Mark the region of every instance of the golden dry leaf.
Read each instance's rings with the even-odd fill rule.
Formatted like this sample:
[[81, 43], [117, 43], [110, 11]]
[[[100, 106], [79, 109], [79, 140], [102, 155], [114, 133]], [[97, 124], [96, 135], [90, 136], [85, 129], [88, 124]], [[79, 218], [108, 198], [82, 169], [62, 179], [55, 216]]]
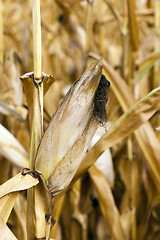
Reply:
[[135, 208], [131, 209], [126, 209], [126, 210], [121, 216], [121, 223], [125, 233], [126, 239], [127, 240], [131, 239], [130, 238], [130, 232], [133, 221], [135, 214]]
[[112, 237], [114, 240], [125, 240], [125, 235], [122, 227], [121, 222], [120, 216], [113, 197], [110, 186], [105, 177], [95, 166], [93, 166], [89, 169], [89, 173], [95, 187], [97, 191], [99, 199], [100, 206], [103, 214], [108, 224], [109, 229]]
[[3, 221], [0, 217], [0, 231], [1, 237], [0, 235], [1, 240], [18, 240], [13, 234], [8, 227]]
[[21, 122], [25, 122], [27, 114], [27, 110], [24, 108], [20, 106], [16, 107], [14, 105], [10, 105], [4, 102], [0, 101], [0, 113], [1, 113], [8, 116], [13, 116], [13, 117]]
[[9, 217], [13, 207], [15, 203], [16, 199], [18, 195], [18, 190], [17, 192], [13, 192], [6, 195], [0, 198], [0, 218], [6, 223]]
[[26, 227], [27, 211], [27, 200], [23, 194], [19, 194], [14, 205], [14, 210], [16, 215], [19, 222], [19, 226], [21, 230], [18, 236], [17, 237], [22, 239], [27, 240], [27, 232]]
[[20, 168], [24, 168], [29, 166], [29, 163], [28, 158], [29, 158], [28, 154], [23, 147], [11, 133], [5, 128], [0, 124], [0, 154], [5, 157], [5, 158], [9, 160], [15, 165]]
[[0, 187], [0, 198], [1, 198], [6, 195], [10, 193], [20, 191], [25, 190], [34, 186], [38, 184], [39, 182], [39, 180], [31, 175], [27, 173], [30, 171], [28, 170], [27, 169], [24, 173], [20, 173], [15, 176], [7, 181], [8, 182], [3, 183]]
[[4, 102], [16, 105], [17, 106], [22, 105], [22, 101], [23, 93], [22, 84], [20, 80], [19, 81], [20, 70], [20, 66], [18, 58], [18, 56], [14, 50], [12, 48], [11, 50], [6, 52], [4, 56], [3, 74], [2, 77], [0, 84], [0, 97]]
[[26, 175], [22, 175], [22, 173], [20, 173], [18, 174], [4, 183], [0, 186], [0, 214], [1, 220], [2, 218], [4, 222], [7, 222], [8, 218], [13, 207], [19, 191], [21, 191], [32, 187], [33, 186], [37, 185], [39, 182], [39, 180], [28, 174]]

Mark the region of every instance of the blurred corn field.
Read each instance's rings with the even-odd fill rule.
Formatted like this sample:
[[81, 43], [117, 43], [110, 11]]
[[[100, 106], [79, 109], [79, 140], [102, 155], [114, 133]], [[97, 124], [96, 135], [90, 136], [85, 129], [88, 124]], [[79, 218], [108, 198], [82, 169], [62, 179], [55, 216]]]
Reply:
[[[41, 0], [39, 16], [37, 6], [38, 0], [0, 0], [0, 157], [0, 239], [16, 239], [26, 240], [41, 239], [72, 240], [160, 240], [160, 79], [160, 0], [154, 0], [64, 0]], [[41, 18], [41, 27], [37, 24]]]

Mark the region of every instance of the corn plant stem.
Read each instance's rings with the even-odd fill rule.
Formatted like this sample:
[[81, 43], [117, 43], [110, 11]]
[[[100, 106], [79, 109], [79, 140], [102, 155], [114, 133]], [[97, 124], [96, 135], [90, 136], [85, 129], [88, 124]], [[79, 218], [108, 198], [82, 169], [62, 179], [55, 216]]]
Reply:
[[32, 2], [33, 10], [32, 8], [33, 16], [33, 38], [34, 56], [34, 76], [35, 80], [41, 80], [41, 30], [40, 13], [40, 0], [33, 0]]
[[[160, 41], [158, 31], [159, 33], [160, 25], [160, 1], [156, 0], [155, 3], [155, 17], [154, 17], [156, 32], [154, 42], [154, 48], [155, 52], [159, 52], [160, 50]], [[154, 70], [153, 81], [153, 88], [155, 88], [159, 86], [160, 86], [160, 60], [159, 60], [155, 62]], [[158, 127], [160, 124], [160, 118], [158, 118], [156, 123]], [[157, 133], [158, 137], [160, 136], [160, 132]]]
[[152, 8], [152, 5], [151, 0], [148, 0], [146, 4], [148, 8]]
[[126, 68], [128, 61], [127, 57], [128, 53], [128, 38], [127, 40], [128, 36], [128, 24], [127, 7], [127, 0], [124, 0], [123, 3], [123, 13], [122, 17], [123, 15], [122, 22], [122, 28], [121, 26], [122, 32], [123, 45], [122, 62], [122, 69], [121, 74], [123, 79], [126, 79], [126, 74], [127, 76], [126, 69]]
[[[133, 161], [132, 150], [133, 146], [132, 145], [132, 138], [131, 136], [127, 138], [127, 153], [129, 162], [128, 174], [129, 187], [128, 194], [128, 199], [129, 203], [128, 205], [129, 209], [133, 209], [133, 190], [132, 173], [133, 169], [132, 164], [133, 164], [132, 159]], [[132, 92], [133, 90], [133, 65], [132, 50], [133, 50], [132, 41], [131, 30], [128, 30], [128, 57], [127, 55], [128, 59], [128, 85], [131, 90]], [[130, 8], [128, 5], [128, 18], [130, 22], [130, 26], [131, 25]], [[131, 230], [131, 240], [132, 238], [132, 233], [133, 225], [132, 223]], [[129, 6], [129, 1], [128, 4]]]
[[135, 10], [135, 1], [133, 0], [129, 0], [127, 1], [128, 7], [128, 12], [129, 28], [130, 36], [130, 40], [132, 43], [132, 48], [134, 52], [138, 51], [139, 47], [139, 41], [138, 32], [138, 28], [136, 19]]
[[[160, 1], [158, 0], [156, 0], [155, 3], [155, 19], [154, 17], [156, 32], [154, 42], [154, 48], [156, 52], [159, 51], [160, 51], [160, 42], [158, 33], [160, 28]], [[153, 84], [153, 88], [159, 87], [157, 86], [160, 85], [160, 60], [158, 60], [155, 64], [154, 71]]]
[[2, 75], [2, 71], [3, 57], [3, 17], [2, 4], [2, 0], [0, 0], [0, 78]]
[[42, 137], [43, 127], [43, 117], [42, 106], [43, 104], [41, 103], [42, 99], [41, 95], [43, 94], [43, 86], [36, 86], [38, 87], [34, 87], [33, 92], [33, 110], [32, 127], [31, 136], [30, 161], [30, 166], [33, 170], [35, 167], [35, 158], [36, 152]]
[[[134, 69], [136, 57], [136, 53], [138, 49], [139, 45], [138, 32], [137, 24], [135, 16], [135, 4], [133, 0], [128, 0], [128, 13], [129, 27], [130, 25], [128, 32], [128, 71], [128, 85], [132, 92], [134, 92], [134, 85], [133, 81], [134, 77]], [[134, 194], [135, 189], [134, 188], [134, 179], [133, 177], [134, 175], [133, 170], [134, 172], [133, 163], [133, 147], [132, 136], [129, 136], [127, 140], [127, 148], [129, 164], [129, 187], [130, 185], [129, 192], [129, 209], [133, 209], [135, 207]], [[136, 228], [135, 221], [133, 221], [131, 227], [131, 233], [130, 238], [131, 240], [135, 240], [136, 234]], [[135, 216], [134, 214], [134, 218], [135, 220]]]
[[132, 148], [133, 148], [132, 143], [132, 138], [131, 136], [127, 138], [127, 149], [129, 164], [129, 172], [128, 170], [129, 174], [129, 180], [128, 178], [130, 188], [129, 191], [129, 208], [132, 209], [133, 207], [133, 191], [132, 176], [132, 163], [133, 159]]
[[42, 136], [43, 128], [43, 84], [41, 76], [41, 32], [40, 11], [40, 0], [33, 0], [32, 3], [33, 9], [32, 7], [33, 23], [33, 37], [34, 57], [34, 77], [33, 82], [34, 80], [33, 89], [33, 114], [32, 119], [31, 136], [30, 157], [30, 168], [34, 170], [34, 164], [35, 166], [34, 160], [36, 152]]
[[34, 190], [35, 189], [31, 188], [29, 190], [28, 188], [27, 195], [27, 240], [35, 240], [34, 231], [35, 233], [35, 224], [34, 226], [35, 220], [35, 212], [33, 208], [34, 196]]
[[40, 0], [33, 0], [33, 37], [34, 57], [34, 81], [35, 81], [37, 85], [37, 89], [35, 86], [33, 93], [33, 98], [35, 109], [34, 108], [33, 121], [34, 127], [36, 127], [35, 131], [36, 137], [36, 144], [35, 148], [37, 149], [38, 146], [42, 136], [43, 126], [43, 84], [41, 76], [41, 67], [42, 63], [41, 56], [41, 28], [40, 9]]
[[138, 56], [139, 44], [138, 29], [136, 17], [135, 12], [135, 1], [133, 0], [129, 0], [127, 1], [128, 11], [128, 23], [129, 43], [129, 60], [130, 64], [129, 69], [129, 88], [130, 86], [133, 92], [133, 88], [134, 84], [133, 85], [134, 73], [135, 63]]
[[88, 0], [87, 8], [86, 19], [86, 52], [87, 54], [90, 50], [91, 52], [91, 48], [92, 34], [92, 14], [93, 0]]
[[120, 15], [118, 11], [115, 7], [113, 7], [110, 0], [104, 0], [106, 4], [107, 4], [109, 9], [117, 21], [120, 31], [121, 31], [122, 24], [122, 20]]
[[[104, 26], [102, 23], [99, 28], [99, 51], [101, 56], [104, 57], [104, 46], [105, 48], [104, 41], [105, 39]], [[98, 12], [99, 10], [98, 14], [97, 18], [98, 16], [98, 21], [101, 22], [101, 20], [103, 13], [103, 0], [99, 0], [98, 3]]]
[[[33, 26], [33, 37], [34, 59], [34, 69], [33, 90], [33, 110], [32, 121], [31, 134], [30, 155], [30, 168], [34, 170], [35, 168], [35, 158], [36, 152], [42, 136], [43, 122], [43, 84], [41, 76], [41, 33], [40, 12], [40, 0], [33, 0], [32, 3]], [[32, 240], [35, 239], [37, 232], [36, 215], [36, 209], [38, 208], [35, 208], [36, 204], [35, 199], [35, 190], [36, 189], [32, 188], [28, 190], [27, 199], [27, 236], [28, 240]]]
[[130, 35], [128, 35], [128, 45], [127, 43], [128, 47], [128, 57], [127, 55], [128, 59], [128, 67], [127, 65], [128, 69], [128, 75], [127, 77], [128, 81], [128, 85], [132, 92], [133, 88], [133, 63], [132, 52], [132, 48], [131, 44]]
[[[133, 210], [134, 206], [134, 185], [132, 176], [133, 174], [133, 149], [132, 136], [129, 136], [127, 139], [127, 152], [129, 163], [128, 175], [129, 187], [128, 196], [129, 204], [128, 208]], [[134, 64], [132, 56], [132, 42], [130, 38], [131, 38], [130, 34], [128, 36], [128, 85], [132, 92], [133, 92], [133, 66]], [[133, 229], [135, 229], [135, 225], [133, 224], [136, 222], [133, 222], [131, 226], [131, 232], [130, 239], [133, 240], [134, 240], [133, 235]], [[129, 34], [130, 32], [130, 31], [128, 32]]]

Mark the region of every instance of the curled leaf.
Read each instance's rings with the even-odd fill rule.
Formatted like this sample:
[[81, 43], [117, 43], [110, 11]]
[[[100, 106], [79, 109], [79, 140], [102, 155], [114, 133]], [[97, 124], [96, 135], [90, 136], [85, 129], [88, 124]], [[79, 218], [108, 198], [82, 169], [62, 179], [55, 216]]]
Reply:
[[[18, 174], [0, 186], [0, 218], [5, 222], [7, 222], [9, 216], [14, 205], [16, 199], [18, 195], [19, 191], [27, 189], [38, 184], [39, 182], [39, 180], [28, 174], [24, 175], [21, 173]], [[27, 171], [28, 170], [24, 171], [27, 172]]]
[[20, 173], [10, 179], [6, 182], [1, 185], [0, 188], [0, 198], [1, 198], [6, 195], [10, 193], [19, 191], [27, 189], [32, 187], [38, 184], [39, 182], [39, 180], [31, 175], [26, 173], [25, 172], [25, 176], [23, 173]]

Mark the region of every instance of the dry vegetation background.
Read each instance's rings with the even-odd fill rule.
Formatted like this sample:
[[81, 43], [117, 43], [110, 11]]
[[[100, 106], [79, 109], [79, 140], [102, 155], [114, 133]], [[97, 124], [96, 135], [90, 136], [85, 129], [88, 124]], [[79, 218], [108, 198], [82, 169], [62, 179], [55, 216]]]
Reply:
[[[44, 98], [44, 127], [46, 128], [51, 117], [57, 108], [67, 88], [80, 76], [93, 60], [100, 57], [104, 59], [103, 73], [110, 82], [109, 100], [107, 104], [108, 130], [99, 141], [96, 146], [87, 152], [82, 168], [76, 176], [82, 173], [84, 168], [91, 166], [106, 149], [110, 147], [107, 157], [102, 164], [103, 167], [107, 161], [111, 162], [102, 172], [96, 167], [92, 167], [64, 194], [55, 198], [53, 205], [53, 216], [57, 223], [52, 227], [51, 238], [59, 240], [63, 239], [102, 240], [112, 239], [153, 240], [160, 240], [160, 131], [160, 119], [159, 115], [160, 103], [160, 91], [159, 86], [160, 78], [160, 0], [137, 1], [131, 0], [91, 0], [85, 1], [63, 0], [41, 0], [42, 48], [42, 71], [54, 77], [55, 81]], [[33, 71], [32, 9], [32, 0], [0, 0], [0, 116], [1, 124], [23, 145], [25, 158], [13, 154], [14, 144], [3, 128], [0, 133], [0, 180], [1, 184], [17, 174], [22, 168], [27, 166], [26, 159], [29, 153], [30, 137], [27, 110], [27, 103], [19, 77], [25, 73]], [[27, 203], [25, 190], [18, 197], [14, 205], [12, 212], [8, 214], [6, 221], [8, 226], [18, 239], [26, 239], [26, 207]], [[0, 211], [5, 210], [1, 204]]]

